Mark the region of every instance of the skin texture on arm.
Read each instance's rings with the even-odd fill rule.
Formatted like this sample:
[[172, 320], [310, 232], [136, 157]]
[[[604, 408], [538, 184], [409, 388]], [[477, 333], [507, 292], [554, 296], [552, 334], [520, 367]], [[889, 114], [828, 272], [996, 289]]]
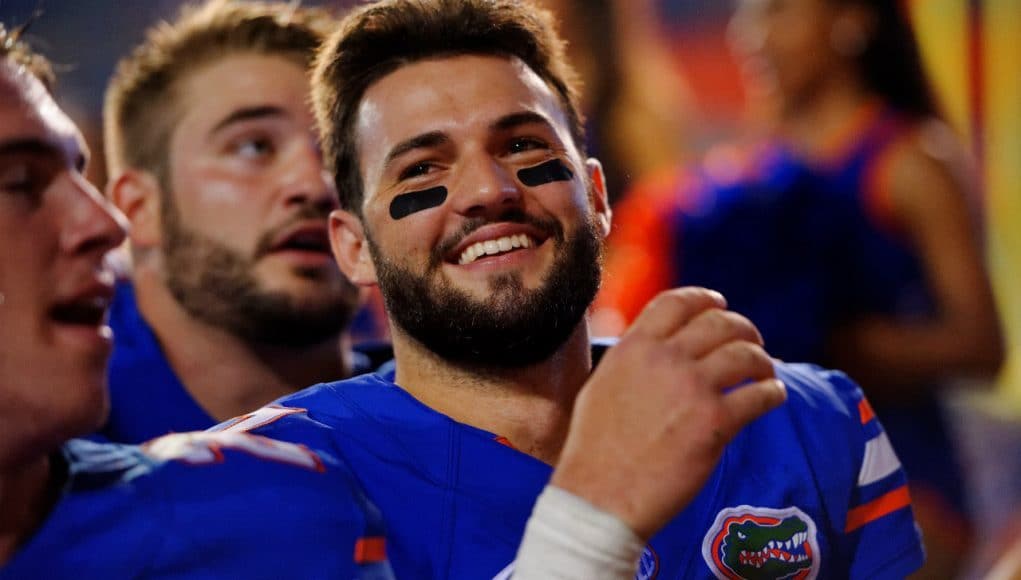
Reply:
[[866, 384], [896, 388], [897, 392], [875, 393], [874, 398], [890, 397], [900, 399], [916, 394], [915, 388], [948, 375], [992, 376], [1000, 366], [1003, 356], [1003, 343], [992, 292], [982, 257], [980, 233], [956, 167], [964, 165], [948, 153], [953, 146], [948, 135], [931, 130], [917, 133], [897, 144], [885, 180], [885, 192], [880, 194], [890, 221], [908, 241], [920, 257], [935, 306], [935, 315], [928, 320], [908, 322], [879, 317], [868, 318], [838, 332], [833, 351], [837, 365]]

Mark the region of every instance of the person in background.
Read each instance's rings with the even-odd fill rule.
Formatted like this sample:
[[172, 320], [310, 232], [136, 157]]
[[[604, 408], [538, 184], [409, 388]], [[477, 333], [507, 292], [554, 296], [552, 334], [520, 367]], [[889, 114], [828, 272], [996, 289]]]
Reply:
[[[254, 432], [335, 452], [349, 460], [386, 519], [390, 560], [399, 578], [517, 577], [531, 568], [512, 563], [532, 505], [564, 504], [564, 494], [581, 500], [632, 539], [623, 551], [588, 550], [639, 567], [639, 577], [901, 577], [919, 566], [922, 559], [903, 472], [858, 387], [840, 373], [774, 362], [762, 348], [760, 336], [747, 319], [728, 310], [721, 295], [698, 287], [664, 292], [651, 303], [619, 343], [605, 351], [595, 369], [586, 312], [599, 286], [601, 248], [609, 227], [608, 195], [598, 161], [586, 158], [574, 79], [547, 11], [517, 0], [391, 0], [366, 5], [350, 13], [322, 50], [313, 80], [314, 103], [342, 208], [331, 215], [331, 240], [339, 265], [355, 284], [380, 287], [390, 316], [396, 369], [314, 387], [214, 429], [227, 432]], [[579, 533], [558, 537], [567, 552], [592, 536]]]
[[112, 412], [100, 435], [114, 441], [136, 443], [170, 432], [203, 429], [315, 382], [366, 372], [389, 358], [389, 348], [354, 348], [345, 332], [359, 304], [359, 291], [343, 276], [330, 256], [325, 217], [336, 207], [336, 192], [323, 170], [314, 122], [308, 103], [308, 67], [317, 47], [336, 21], [324, 11], [283, 3], [214, 0], [185, 7], [177, 20], [152, 27], [143, 43], [120, 62], [107, 90], [104, 118], [109, 180], [107, 195], [130, 221], [130, 272], [119, 284], [110, 320], [116, 336], [109, 372]]
[[559, 31], [567, 43], [568, 60], [578, 69], [580, 79], [580, 106], [586, 117], [586, 142], [592, 154], [599, 158], [604, 167], [612, 205], [618, 201], [615, 197], [646, 176], [671, 165], [688, 154], [687, 147], [695, 122], [693, 97], [668, 48], [664, 33], [659, 27], [654, 0], [543, 0], [538, 3], [556, 14]]
[[[55, 103], [48, 90], [53, 77], [47, 62], [19, 42], [20, 30], [8, 31], [0, 24], [0, 248], [0, 465], [0, 579], [75, 578], [331, 577], [385, 580], [393, 577], [386, 561], [382, 521], [345, 465], [336, 458], [294, 445], [245, 435], [175, 434], [141, 448], [73, 439], [99, 427], [107, 411], [105, 372], [111, 348], [111, 332], [104, 319], [114, 291], [114, 276], [105, 258], [125, 237], [123, 218], [84, 177], [90, 155], [76, 126]], [[282, 492], [302, 488], [300, 497]]]
[[966, 154], [942, 120], [925, 78], [908, 17], [900, 2], [873, 0], [743, 0], [732, 23], [733, 38], [742, 57], [754, 106], [768, 123], [769, 138], [731, 165], [678, 170], [673, 178], [646, 184], [618, 211], [619, 228], [609, 250], [607, 284], [597, 306], [599, 318], [620, 329], [659, 288], [688, 283], [703, 284], [727, 294], [733, 308], [749, 316], [760, 328], [771, 352], [783, 357], [814, 361], [844, 369], [864, 386], [904, 463], [928, 546], [930, 574], [952, 576], [967, 548], [969, 523], [960, 469], [938, 396], [942, 385], [954, 377], [992, 378], [1002, 362], [1004, 349], [995, 305], [983, 259], [979, 211]]

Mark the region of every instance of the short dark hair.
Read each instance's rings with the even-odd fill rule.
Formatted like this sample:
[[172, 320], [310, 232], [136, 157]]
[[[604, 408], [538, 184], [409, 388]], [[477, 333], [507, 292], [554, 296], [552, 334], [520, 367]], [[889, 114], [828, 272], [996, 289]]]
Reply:
[[282, 55], [310, 68], [317, 50], [336, 23], [332, 15], [321, 9], [301, 7], [293, 3], [245, 2], [234, 0], [210, 0], [201, 4], [185, 6], [174, 23], [161, 22], [148, 31], [145, 41], [119, 63], [107, 90], [104, 107], [104, 132], [107, 159], [111, 176], [129, 166], [150, 171], [167, 187], [167, 138], [178, 114], [176, 107], [179, 97], [176, 90], [181, 80], [204, 65], [238, 53]]
[[404, 65], [431, 58], [466, 54], [516, 57], [543, 79], [559, 97], [568, 119], [572, 136], [580, 151], [584, 151], [584, 126], [577, 102], [577, 76], [566, 60], [563, 42], [555, 32], [552, 15], [547, 11], [522, 0], [384, 0], [355, 10], [344, 19], [339, 29], [324, 45], [318, 57], [313, 78], [313, 100], [322, 138], [326, 166], [333, 174], [342, 207], [359, 215], [364, 194], [355, 135], [355, 119], [364, 93], [372, 84]]
[[22, 67], [38, 79], [48, 90], [52, 90], [55, 80], [55, 75], [49, 61], [44, 57], [33, 51], [21, 38], [27, 26], [25, 25], [9, 30], [0, 22], [0, 59], [18, 67]]

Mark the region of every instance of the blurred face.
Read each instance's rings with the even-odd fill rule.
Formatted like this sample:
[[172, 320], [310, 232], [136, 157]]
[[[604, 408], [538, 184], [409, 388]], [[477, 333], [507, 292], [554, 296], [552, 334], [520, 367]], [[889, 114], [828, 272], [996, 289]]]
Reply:
[[844, 61], [833, 49], [833, 30], [835, 11], [827, 0], [740, 0], [738, 10], [731, 24], [732, 41], [738, 54], [743, 60], [743, 68], [749, 88], [754, 96], [778, 98], [785, 107], [795, 106], [812, 95], [825, 76]]
[[293, 346], [319, 343], [340, 333], [357, 303], [357, 291], [339, 271], [330, 253], [326, 218], [337, 202], [331, 179], [323, 171], [313, 119], [308, 102], [309, 79], [300, 65], [285, 57], [235, 53], [193, 72], [181, 84], [177, 106], [181, 116], [170, 142], [170, 192], [163, 209], [163, 247], [168, 285], [179, 302], [195, 316], [253, 342]]
[[[356, 133], [365, 192], [363, 211], [365, 234], [389, 313], [400, 329], [446, 359], [474, 366], [523, 366], [549, 357], [579, 323], [598, 286], [601, 241], [607, 229], [608, 211], [597, 163], [585, 163], [571, 140], [566, 117], [550, 88], [521, 61], [497, 57], [460, 56], [419, 62], [402, 67], [368, 88], [359, 110]], [[402, 202], [439, 187], [444, 194], [405, 216], [393, 212]], [[532, 174], [537, 167], [556, 170], [536, 177]]]
[[111, 345], [111, 334], [103, 319], [113, 291], [113, 274], [104, 267], [104, 255], [124, 239], [123, 223], [114, 217], [108, 204], [82, 176], [87, 157], [82, 138], [71, 120], [60, 110], [37, 80], [5, 63], [0, 63], [0, 414], [0, 465], [5, 465], [13, 452], [40, 447], [45, 454], [66, 438], [96, 429], [106, 415], [105, 368]]

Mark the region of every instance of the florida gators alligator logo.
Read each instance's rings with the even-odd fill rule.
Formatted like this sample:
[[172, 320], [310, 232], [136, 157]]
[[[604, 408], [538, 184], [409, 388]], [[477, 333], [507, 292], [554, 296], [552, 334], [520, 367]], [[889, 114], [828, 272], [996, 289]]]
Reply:
[[781, 580], [815, 580], [820, 567], [820, 558], [816, 527], [812, 519], [795, 506], [782, 509], [755, 507], [745, 505], [722, 510], [704, 539], [702, 547], [703, 559], [719, 580]]

